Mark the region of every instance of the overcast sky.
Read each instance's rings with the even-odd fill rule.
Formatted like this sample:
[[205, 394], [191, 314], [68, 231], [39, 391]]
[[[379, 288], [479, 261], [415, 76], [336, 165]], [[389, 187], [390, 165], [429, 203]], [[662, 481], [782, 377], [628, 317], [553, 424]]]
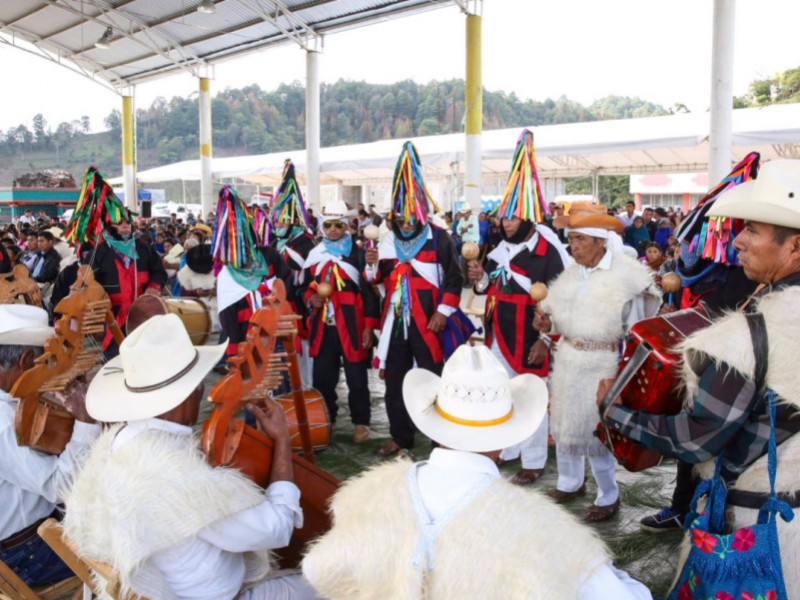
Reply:
[[[485, 0], [483, 24], [483, 82], [485, 89], [514, 92], [521, 98], [540, 100], [564, 95], [585, 104], [607, 95], [638, 96], [666, 107], [682, 102], [693, 111], [706, 111], [710, 96], [712, 0], [492, 0]], [[344, 79], [386, 84], [408, 78], [422, 82], [465, 77], [465, 18], [456, 8], [450, 7], [327, 36], [319, 68], [324, 83]], [[0, 129], [31, 121], [35, 114], [42, 112], [53, 130], [60, 123], [89, 115], [94, 130], [99, 130], [106, 115], [121, 104], [117, 95], [81, 77], [17, 50], [1, 47], [0, 64], [5, 83], [0, 102]], [[734, 94], [742, 95], [752, 80], [800, 66], [800, 0], [737, 0], [736, 13]], [[217, 64], [212, 92], [255, 83], [270, 91], [282, 82], [305, 81], [305, 56], [299, 47], [287, 46]], [[158, 96], [189, 95], [197, 90], [196, 80], [182, 74], [137, 86], [137, 107], [146, 107]]]

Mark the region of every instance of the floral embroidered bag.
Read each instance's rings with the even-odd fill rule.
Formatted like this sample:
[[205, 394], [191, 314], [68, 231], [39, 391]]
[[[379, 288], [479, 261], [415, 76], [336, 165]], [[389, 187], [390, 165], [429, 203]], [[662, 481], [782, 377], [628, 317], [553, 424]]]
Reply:
[[[775, 393], [768, 389], [767, 395], [770, 418], [770, 437], [768, 447], [768, 468], [770, 483], [770, 496], [759, 511], [756, 524], [724, 534], [727, 489], [721, 476], [722, 454], [717, 458], [714, 478], [701, 483], [696, 491], [687, 520], [687, 530], [691, 543], [689, 555], [668, 600], [787, 600], [778, 543], [777, 518], [778, 513], [788, 523], [794, 516], [792, 509], [784, 502], [777, 499], [775, 485], [777, 465], [775, 427]], [[697, 502], [704, 495], [708, 496], [706, 509], [697, 515]]]

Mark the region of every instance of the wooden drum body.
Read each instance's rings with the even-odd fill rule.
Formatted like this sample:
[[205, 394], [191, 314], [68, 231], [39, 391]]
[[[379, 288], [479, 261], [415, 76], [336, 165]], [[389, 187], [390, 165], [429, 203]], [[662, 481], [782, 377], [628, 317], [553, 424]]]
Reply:
[[[314, 450], [320, 450], [328, 447], [331, 435], [331, 425], [327, 407], [320, 393], [315, 389], [308, 389], [303, 391], [303, 396], [305, 403], [312, 446]], [[293, 451], [302, 452], [302, 445], [292, 392], [274, 398], [281, 406], [285, 412]]]
[[193, 344], [197, 346], [203, 346], [208, 340], [212, 330], [212, 320], [207, 306], [200, 299], [183, 297], [179, 298], [165, 298], [147, 294], [136, 299], [131, 306], [126, 321], [126, 329], [128, 335], [143, 323], [153, 316], [158, 315], [174, 314], [179, 317], [188, 333]]

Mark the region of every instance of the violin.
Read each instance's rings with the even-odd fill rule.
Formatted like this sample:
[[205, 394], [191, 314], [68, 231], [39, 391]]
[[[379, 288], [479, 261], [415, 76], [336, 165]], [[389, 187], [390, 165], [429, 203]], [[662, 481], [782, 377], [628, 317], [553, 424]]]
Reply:
[[100, 344], [87, 341], [87, 336], [103, 335], [106, 325], [110, 329], [117, 342], [121, 343], [124, 337], [112, 314], [110, 300], [102, 286], [95, 281], [91, 267], [80, 266], [76, 282], [71, 287], [70, 294], [61, 300], [55, 308], [55, 312], [61, 314], [54, 324], [55, 335], [46, 342], [43, 354], [36, 359], [34, 366], [24, 372], [10, 390], [10, 395], [19, 399], [15, 417], [15, 428], [18, 444], [49, 454], [60, 455], [71, 438], [75, 419], [64, 406], [51, 396], [44, 395], [63, 391], [70, 382], [87, 373], [103, 360]]
[[19, 264], [14, 266], [11, 272], [0, 275], [0, 304], [11, 304], [16, 303], [22, 300], [25, 304], [39, 307], [43, 307], [43, 301], [40, 288], [36, 281], [30, 277], [29, 270], [25, 265]]
[[[290, 380], [303, 456], [292, 455], [295, 482], [301, 492], [301, 505], [304, 516], [304, 526], [295, 532], [288, 547], [278, 551], [282, 565], [286, 567], [298, 565], [302, 557], [306, 544], [329, 529], [331, 524], [327, 508], [330, 499], [340, 484], [338, 479], [315, 465], [299, 365], [295, 349], [296, 325], [297, 315], [292, 314], [283, 282], [277, 279], [272, 286], [272, 294], [263, 300], [262, 307], [251, 316], [246, 342], [240, 344], [237, 356], [229, 359], [230, 373], [218, 382], [210, 392], [209, 399], [215, 406], [210, 417], [203, 427], [201, 447], [211, 465], [235, 467], [262, 487], [267, 486], [271, 467], [273, 442], [267, 435], [235, 418], [248, 402], [262, 399], [283, 382], [283, 373], [288, 372]], [[284, 353], [275, 353], [275, 344], [278, 338], [283, 339]]]

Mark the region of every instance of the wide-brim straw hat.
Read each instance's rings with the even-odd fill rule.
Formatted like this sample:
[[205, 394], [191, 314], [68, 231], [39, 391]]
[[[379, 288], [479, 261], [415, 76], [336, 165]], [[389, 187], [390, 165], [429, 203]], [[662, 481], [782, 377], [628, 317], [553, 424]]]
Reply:
[[708, 213], [710, 217], [728, 217], [793, 228], [800, 229], [800, 160], [775, 160], [763, 164], [759, 170], [757, 178], [740, 184], [718, 196]]
[[338, 220], [339, 221], [348, 222], [357, 215], [356, 211], [348, 208], [345, 202], [340, 200], [330, 202], [324, 207], [319, 219], [320, 223], [319, 226], [321, 227], [323, 222], [326, 221]]
[[228, 344], [194, 347], [179, 317], [173, 314], [154, 316], [137, 328], [120, 344], [118, 356], [105, 364], [90, 383], [86, 397], [86, 409], [95, 420], [103, 422], [116, 422], [138, 420], [156, 417], [180, 405], [197, 387], [224, 354]]
[[441, 377], [428, 370], [417, 368], [410, 370], [403, 381], [403, 395], [405, 406], [413, 422], [422, 433], [446, 447], [462, 451], [483, 452], [501, 449], [523, 441], [535, 432], [546, 416], [548, 393], [545, 382], [535, 375], [523, 374], [510, 379], [505, 369], [485, 346], [471, 347], [463, 344], [445, 364]]

